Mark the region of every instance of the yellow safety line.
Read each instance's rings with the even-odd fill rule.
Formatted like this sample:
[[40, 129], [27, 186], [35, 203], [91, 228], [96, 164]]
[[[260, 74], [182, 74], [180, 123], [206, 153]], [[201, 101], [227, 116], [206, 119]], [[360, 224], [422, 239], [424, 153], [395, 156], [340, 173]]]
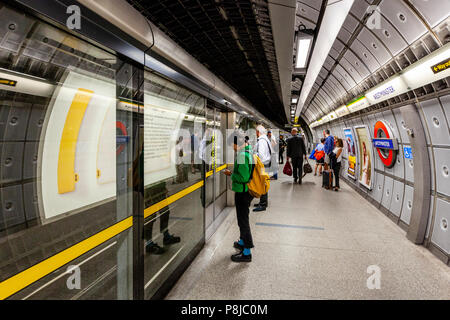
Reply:
[[197, 183], [171, 196], [151, 206], [144, 210], [144, 218], [146, 218], [162, 209], [163, 208], [173, 203], [187, 195], [200, 188], [204, 185], [204, 181], [201, 181]]
[[73, 99], [71, 106], [67, 114], [61, 138], [60, 145], [57, 171], [58, 193], [61, 194], [71, 192], [75, 190], [75, 184], [78, 180], [78, 176], [75, 172], [75, 161], [77, 142], [80, 129], [86, 110], [93, 96], [94, 92], [90, 90], [79, 88]]
[[[200, 188], [204, 185], [204, 181], [201, 181], [171, 196], [151, 206], [144, 210], [144, 218], [146, 218], [162, 209], [167, 206], [173, 203], [187, 195]], [[216, 169], [216, 172], [219, 172], [225, 169], [229, 165], [224, 165]], [[210, 177], [213, 173], [213, 171], [210, 171], [206, 173], [206, 178]]]
[[[11, 277], [0, 283], [0, 300], [4, 300], [61, 267], [74, 260], [103, 243], [109, 240], [124, 231], [132, 227], [132, 217], [130, 217], [104, 230], [57, 254]], [[160, 210], [202, 187], [205, 183], [201, 181], [177, 193], [158, 203], [151, 206], [144, 211], [144, 217], [146, 218]], [[229, 165], [224, 165], [216, 169], [216, 173], [224, 170]], [[206, 174], [208, 178], [214, 171], [211, 171]]]
[[98, 233], [63, 251], [31, 267], [0, 283], [0, 300], [3, 300], [18, 292], [33, 283], [84, 254], [131, 227], [133, 222], [132, 217], [130, 217]]

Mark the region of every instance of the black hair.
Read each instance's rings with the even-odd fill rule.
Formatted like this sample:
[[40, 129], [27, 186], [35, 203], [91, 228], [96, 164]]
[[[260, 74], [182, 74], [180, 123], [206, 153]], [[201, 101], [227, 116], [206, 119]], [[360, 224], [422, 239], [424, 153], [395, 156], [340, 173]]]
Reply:
[[325, 139], [323, 137], [320, 141], [322, 142], [320, 143], [324, 143], [325, 141]]
[[328, 128], [325, 132], [327, 132], [325, 133], [329, 135], [330, 134], [330, 130]]

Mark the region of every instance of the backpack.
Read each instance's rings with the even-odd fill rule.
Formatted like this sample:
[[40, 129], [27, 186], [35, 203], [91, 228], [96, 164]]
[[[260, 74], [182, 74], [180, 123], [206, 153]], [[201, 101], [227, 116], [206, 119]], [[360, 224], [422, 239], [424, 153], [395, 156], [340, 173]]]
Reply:
[[247, 184], [249, 193], [255, 198], [260, 198], [262, 195], [267, 194], [270, 188], [270, 178], [269, 174], [265, 170], [265, 166], [257, 155], [253, 155], [253, 161], [251, 173], [249, 182]]

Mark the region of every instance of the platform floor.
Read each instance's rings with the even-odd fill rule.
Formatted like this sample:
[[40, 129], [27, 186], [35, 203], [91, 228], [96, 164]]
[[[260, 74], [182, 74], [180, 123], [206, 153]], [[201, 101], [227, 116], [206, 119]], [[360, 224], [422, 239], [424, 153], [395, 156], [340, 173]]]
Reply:
[[[252, 251], [253, 261], [249, 264], [232, 262], [229, 257], [237, 251], [232, 246], [239, 235], [234, 208], [228, 208], [229, 215], [169, 294], [166, 299], [216, 299], [223, 300], [246, 299], [273, 299], [278, 300], [297, 299], [450, 299], [450, 268], [434, 256], [425, 247], [415, 245], [407, 240], [404, 231], [343, 182], [341, 192], [328, 191], [321, 188], [321, 177], [308, 174], [301, 185], [294, 185], [291, 178], [281, 175], [278, 181], [273, 181], [269, 196], [269, 209], [261, 213], [251, 213], [251, 224], [255, 247]], [[381, 288], [371, 290], [367, 288], [368, 266], [379, 266], [381, 273]]]

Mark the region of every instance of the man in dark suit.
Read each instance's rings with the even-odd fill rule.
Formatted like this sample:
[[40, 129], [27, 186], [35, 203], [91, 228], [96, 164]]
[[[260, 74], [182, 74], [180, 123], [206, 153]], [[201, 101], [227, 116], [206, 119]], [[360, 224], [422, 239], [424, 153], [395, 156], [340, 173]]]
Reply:
[[287, 140], [287, 160], [293, 159], [292, 160], [294, 183], [297, 183], [297, 179], [300, 185], [302, 183], [303, 169], [303, 157], [306, 161], [306, 149], [304, 141], [302, 137], [298, 135], [298, 128], [293, 128], [291, 132], [292, 137]]

